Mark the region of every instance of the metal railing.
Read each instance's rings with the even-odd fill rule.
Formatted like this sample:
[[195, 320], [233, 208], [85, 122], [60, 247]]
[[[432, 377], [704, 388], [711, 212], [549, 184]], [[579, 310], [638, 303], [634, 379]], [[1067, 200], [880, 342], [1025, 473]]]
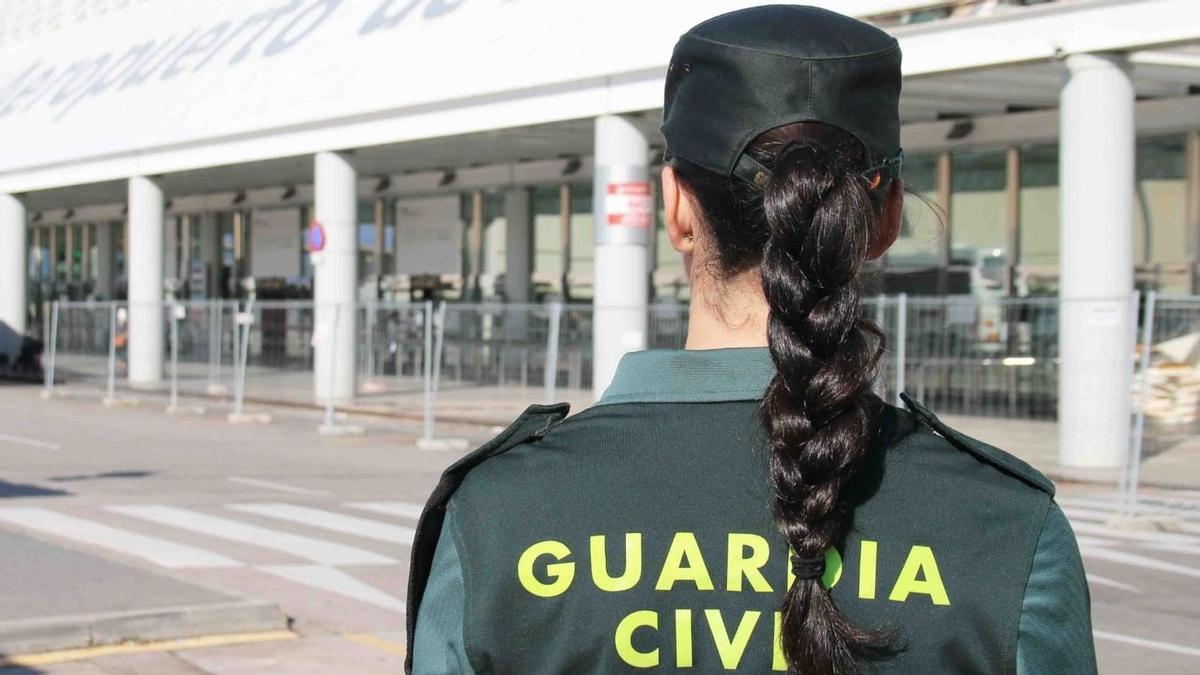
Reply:
[[[210, 405], [227, 405], [240, 415], [243, 405], [276, 402], [310, 405], [325, 398], [327, 423], [337, 408], [410, 415], [422, 421], [425, 436], [432, 439], [437, 418], [501, 423], [529, 404], [568, 399], [581, 407], [591, 402], [593, 382], [593, 310], [590, 305], [553, 303], [516, 305], [366, 302], [344, 309], [355, 313], [354, 335], [337, 337], [353, 341], [356, 358], [354, 396], [342, 401], [315, 392], [315, 309], [311, 301], [263, 301], [252, 303], [219, 300], [163, 303], [164, 379], [159, 389], [178, 408], [180, 398], [203, 398]], [[1054, 298], [916, 297], [902, 296], [868, 298], [862, 312], [882, 329], [887, 345], [875, 390], [891, 403], [905, 390], [979, 435], [1036, 426], [1044, 457], [1057, 456], [1059, 318], [1072, 302]], [[1135, 500], [1140, 465], [1200, 433], [1200, 297], [1161, 297], [1153, 293], [1133, 296], [1137, 352], [1130, 355], [1134, 435], [1122, 480]], [[102, 391], [106, 401], [128, 391], [128, 303], [56, 302], [47, 307], [44, 327], [46, 390]], [[648, 349], [682, 348], [687, 335], [688, 307], [663, 303], [648, 307], [645, 339]]]

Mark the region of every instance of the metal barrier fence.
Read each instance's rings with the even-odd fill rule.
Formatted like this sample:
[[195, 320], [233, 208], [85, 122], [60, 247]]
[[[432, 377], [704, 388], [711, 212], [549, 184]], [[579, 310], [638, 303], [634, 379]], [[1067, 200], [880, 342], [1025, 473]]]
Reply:
[[[352, 400], [331, 402], [326, 415], [332, 420], [333, 405], [393, 413], [407, 411], [423, 420], [430, 438], [435, 418], [459, 418], [503, 422], [528, 404], [568, 399], [581, 408], [593, 399], [592, 306], [574, 304], [500, 305], [366, 302], [345, 310], [355, 312], [355, 335], [333, 337], [354, 341], [356, 357], [356, 389]], [[1060, 317], [1072, 309], [1072, 302], [1054, 298], [900, 297], [868, 298], [862, 312], [882, 328], [887, 345], [876, 386], [877, 393], [893, 403], [904, 390], [938, 411], [1004, 432], [1014, 420], [1036, 429], [1053, 455], [1057, 441]], [[163, 303], [164, 379], [161, 389], [176, 406], [180, 397], [205, 398], [209, 405], [229, 405], [237, 415], [246, 402], [312, 403], [316, 399], [314, 366], [315, 308], [311, 301], [215, 301]], [[1130, 356], [1135, 417], [1128, 483], [1136, 485], [1141, 460], [1155, 457], [1200, 433], [1200, 297], [1161, 297], [1150, 293], [1130, 298], [1136, 352]], [[103, 392], [108, 401], [127, 387], [128, 303], [56, 302], [45, 313], [47, 391], [64, 384], [73, 389]], [[683, 347], [687, 337], [688, 307], [663, 303], [648, 307], [646, 343], [650, 349]]]
[[[1052, 420], [1056, 417], [1059, 300], [958, 297], [902, 297], [873, 297], [864, 302], [864, 317], [873, 320], [885, 335], [887, 352], [880, 364], [877, 392], [889, 401], [906, 389], [938, 411], [971, 416]], [[181, 395], [230, 396], [237, 387], [243, 352], [245, 395], [251, 399], [313, 400], [314, 304], [310, 301], [210, 301], [163, 302], [165, 375]], [[585, 392], [592, 388], [592, 306], [574, 304], [449, 304], [444, 309], [439, 383], [446, 390], [493, 389], [528, 391], [522, 398], [536, 403], [555, 398], [558, 393]], [[424, 341], [429, 312], [426, 304], [370, 302], [354, 306], [357, 371], [356, 402], [392, 406], [400, 399], [423, 395], [426, 363], [431, 354]], [[120, 385], [126, 374], [128, 303], [51, 302], [42, 334], [49, 337], [45, 365], [53, 365], [56, 377], [74, 385]], [[1200, 298], [1159, 298], [1153, 318], [1156, 357], [1150, 372], [1155, 387], [1146, 403], [1154, 423], [1191, 423], [1197, 421], [1200, 390], [1190, 399], [1190, 369], [1164, 365], [1168, 353], [1184, 360], [1200, 337]], [[688, 307], [678, 304], [653, 304], [648, 309], [646, 343], [648, 349], [681, 348], [686, 340]]]

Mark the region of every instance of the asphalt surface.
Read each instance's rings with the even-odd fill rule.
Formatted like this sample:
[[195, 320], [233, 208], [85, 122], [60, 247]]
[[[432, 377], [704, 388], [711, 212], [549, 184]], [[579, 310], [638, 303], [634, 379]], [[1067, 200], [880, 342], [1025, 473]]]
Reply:
[[[307, 673], [397, 673], [403, 661], [404, 602], [409, 545], [418, 510], [443, 468], [462, 453], [416, 450], [419, 428], [414, 423], [368, 418], [351, 420], [365, 428], [363, 435], [318, 436], [319, 414], [296, 410], [274, 409], [271, 424], [229, 424], [224, 410], [168, 415], [161, 399], [143, 399], [141, 406], [105, 408], [94, 397], [41, 400], [33, 387], [0, 387], [0, 529], [66, 549], [89, 553], [228, 595], [276, 602], [292, 620], [298, 639], [102, 656], [67, 663], [30, 666], [0, 672], [84, 674]], [[1195, 673], [1200, 669], [1200, 490], [1146, 492], [1146, 506], [1173, 522], [1175, 533], [1108, 528], [1115, 506], [1103, 485], [1062, 485], [1060, 501], [1077, 530], [1089, 572], [1102, 673]], [[476, 426], [441, 427], [441, 435], [467, 438], [473, 445], [488, 439], [496, 429]], [[102, 525], [111, 536], [84, 542], [62, 522]], [[33, 602], [53, 589], [30, 588], [22, 602]], [[12, 564], [11, 551], [0, 549], [0, 565]], [[137, 588], [106, 588], [137, 598]]]

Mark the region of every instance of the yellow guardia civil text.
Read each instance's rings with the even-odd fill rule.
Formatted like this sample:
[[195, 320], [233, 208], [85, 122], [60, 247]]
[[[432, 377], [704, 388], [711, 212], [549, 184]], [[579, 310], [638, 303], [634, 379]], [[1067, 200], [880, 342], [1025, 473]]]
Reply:
[[[694, 532], [676, 532], [661, 563], [648, 567], [643, 556], [643, 534], [634, 532], [611, 538], [623, 543], [623, 557], [610, 555], [610, 537], [602, 534], [589, 537], [585, 561], [565, 543], [553, 540], [538, 541], [525, 549], [517, 561], [517, 577], [522, 587], [534, 597], [551, 599], [568, 592], [576, 581], [578, 565], [585, 564], [590, 571], [590, 583], [601, 591], [615, 593], [632, 590], [643, 583], [652, 584], [654, 591], [669, 592], [681, 585], [704, 591], [739, 593], [777, 593], [795, 582], [786, 558], [773, 566], [785, 570], [774, 578], [784, 583], [777, 590], [764, 570], [772, 567], [770, 543], [762, 535], [729, 532], [724, 552], [726, 577], [715, 580]], [[678, 669], [693, 666], [696, 633], [706, 634], [715, 646], [724, 669], [736, 669], [754, 637], [770, 635], [774, 651], [773, 670], [787, 671], [779, 641], [781, 613], [766, 618], [761, 611], [742, 611], [739, 616], [724, 616], [722, 610], [681, 608], [666, 613], [647, 609], [630, 612], [614, 627], [613, 644], [622, 662], [637, 668], [657, 667], [668, 657]], [[911, 544], [900, 570], [879, 570], [878, 565], [880, 542], [865, 539], [858, 542], [857, 598], [898, 602], [923, 601], [935, 606], [950, 606], [951, 601], [940, 572], [934, 551], [928, 546]], [[638, 650], [634, 645], [634, 635], [644, 631], [655, 633], [670, 631], [674, 634], [675, 653], [664, 656], [660, 648]], [[828, 589], [842, 582], [844, 567], [841, 554], [834, 547], [826, 551], [826, 569], [821, 582]], [[613, 574], [615, 562], [624, 559], [619, 574]]]

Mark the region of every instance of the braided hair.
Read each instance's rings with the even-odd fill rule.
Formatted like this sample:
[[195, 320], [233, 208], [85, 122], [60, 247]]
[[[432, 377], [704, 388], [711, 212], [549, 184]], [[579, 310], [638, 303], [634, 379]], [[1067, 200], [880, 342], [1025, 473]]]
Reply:
[[[777, 371], [762, 400], [760, 414], [766, 438], [775, 523], [791, 550], [794, 568], [822, 559], [829, 547], [842, 547], [851, 525], [853, 512], [847, 489], [867, 453], [881, 404], [870, 391], [884, 346], [883, 332], [862, 314], [860, 273], [869, 255], [888, 192], [862, 175], [872, 163], [862, 143], [848, 133], [828, 125], [806, 122], [779, 127], [758, 137], [747, 151], [773, 174], [761, 191], [738, 179], [720, 176], [681, 159], [672, 160], [676, 172], [699, 209], [706, 231], [712, 236], [717, 279], [725, 279], [757, 267], [769, 309], [767, 343]], [[883, 658], [894, 652], [894, 634], [853, 626], [816, 574], [798, 575], [783, 597], [781, 645], [791, 670], [806, 673], [846, 673], [856, 671], [864, 661]], [[901, 189], [897, 180], [889, 190]]]

